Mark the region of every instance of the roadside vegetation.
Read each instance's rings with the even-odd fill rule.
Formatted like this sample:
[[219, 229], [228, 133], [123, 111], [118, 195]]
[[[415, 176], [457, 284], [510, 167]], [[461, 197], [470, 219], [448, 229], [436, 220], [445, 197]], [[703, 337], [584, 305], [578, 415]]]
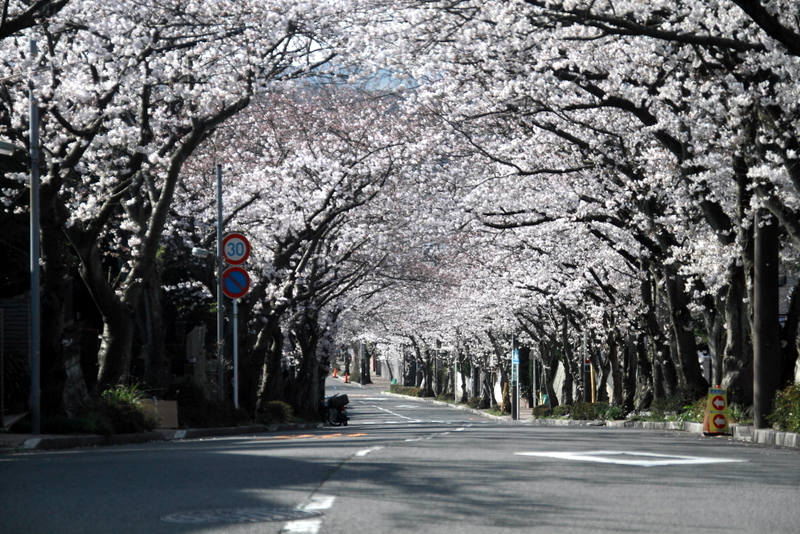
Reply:
[[789, 432], [800, 432], [800, 383], [796, 383], [778, 392], [775, 401], [773, 411], [769, 419], [778, 430]]

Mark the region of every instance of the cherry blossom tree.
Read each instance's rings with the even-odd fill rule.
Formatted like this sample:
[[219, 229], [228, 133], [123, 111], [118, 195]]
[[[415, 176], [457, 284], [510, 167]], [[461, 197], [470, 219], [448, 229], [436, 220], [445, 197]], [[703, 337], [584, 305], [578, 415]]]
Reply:
[[[42, 187], [42, 244], [45, 282], [64, 279], [58, 265], [65, 251], [59, 243], [64, 230], [80, 263], [80, 273], [103, 317], [103, 333], [98, 365], [97, 387], [107, 387], [129, 373], [133, 351], [136, 314], [158, 315], [160, 286], [156, 261], [168, 215], [185, 161], [219, 125], [246, 107], [254, 96], [271, 84], [302, 77], [333, 56], [335, 5], [223, 2], [200, 4], [178, 0], [145, 7], [135, 2], [83, 2], [68, 4], [32, 30], [41, 52], [31, 57], [19, 33], [4, 40], [3, 79], [12, 81], [6, 85], [12, 123], [5, 134], [14, 139], [22, 138], [26, 127], [26, 88], [29, 72], [43, 111], [40, 128], [47, 174]], [[160, 374], [164, 359], [156, 347], [154, 377]]]
[[[339, 314], [339, 299], [379, 266], [388, 244], [381, 242], [384, 222], [374, 205], [379, 196], [392, 194], [408, 160], [404, 155], [407, 134], [392, 108], [395, 98], [347, 87], [327, 86], [319, 79], [293, 91], [276, 92], [256, 102], [229, 127], [222, 128], [192, 165], [196, 177], [187, 181], [174, 215], [176, 226], [183, 226], [173, 245], [185, 255], [194, 246], [206, 246], [214, 232], [214, 198], [203, 179], [209, 158], [226, 162], [225, 179], [226, 230], [246, 233], [255, 251], [247, 267], [253, 282], [251, 291], [239, 302], [240, 316], [247, 318], [241, 360], [242, 405], [254, 412], [259, 402], [288, 399], [300, 414], [317, 413], [319, 369], [327, 366], [326, 330]], [[300, 380], [294, 380], [295, 390], [287, 393], [283, 375], [286, 336], [294, 346]], [[209, 288], [215, 287], [212, 277], [204, 280]]]
[[[796, 6], [785, 1], [770, 11], [754, 3], [717, 3], [710, 5], [669, 1], [657, 11], [635, 2], [529, 2], [500, 3], [407, 3], [385, 7], [379, 15], [390, 23], [368, 27], [381, 43], [397, 43], [376, 60], [419, 80], [419, 102], [442, 110], [447, 125], [460, 132], [482, 156], [519, 177], [541, 176], [543, 185], [528, 192], [529, 204], [517, 187], [512, 200], [501, 200], [485, 212], [503, 220], [494, 226], [525, 226], [558, 216], [590, 224], [592, 232], [609, 239], [597, 226], [600, 222], [628, 231], [644, 250], [638, 262], [653, 280], [661, 301], [666, 305], [669, 342], [662, 343], [677, 371], [677, 384], [697, 391], [704, 385], [695, 354], [697, 320], [704, 317], [711, 347], [719, 353], [717, 375], [746, 402], [749, 388], [742, 373], [749, 360], [749, 327], [739, 319], [752, 313], [744, 309], [754, 201], [769, 205], [793, 173], [797, 124], [794, 111]], [[584, 204], [543, 213], [544, 183], [560, 176], [583, 183], [597, 181], [592, 195], [583, 195]], [[770, 210], [791, 227], [790, 211], [778, 199]], [[654, 309], [648, 321], [650, 335], [656, 335], [660, 316]], [[789, 346], [795, 345], [796, 329], [786, 333]], [[769, 173], [754, 170], [763, 164], [771, 168]], [[788, 353], [784, 361], [792, 365], [796, 358]]]

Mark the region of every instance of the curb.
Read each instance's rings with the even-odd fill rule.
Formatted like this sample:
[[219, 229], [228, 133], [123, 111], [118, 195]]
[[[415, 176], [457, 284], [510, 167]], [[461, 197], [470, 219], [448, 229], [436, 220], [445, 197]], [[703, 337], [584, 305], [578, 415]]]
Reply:
[[442, 406], [467, 412], [482, 416], [486, 418], [501, 421], [512, 421], [507, 417], [491, 415], [481, 410], [472, 408], [459, 404], [453, 404], [436, 400], [428, 397], [418, 397], [392, 393], [390, 392], [384, 391], [380, 394], [387, 396], [399, 398], [411, 399], [431, 404]]
[[107, 437], [99, 435], [36, 437], [27, 439], [15, 450], [24, 451], [47, 450], [56, 450], [87, 447], [94, 447], [108, 445], [116, 445], [142, 443], [157, 441], [166, 441], [164, 435], [158, 432], [146, 432], [148, 433], [114, 435]]
[[[495, 416], [476, 409], [472, 409], [462, 405], [456, 405], [439, 401], [433, 399], [397, 394], [383, 391], [381, 394], [394, 397], [411, 399], [469, 412], [477, 414], [487, 418], [537, 426], [605, 426], [613, 428], [635, 428], [651, 430], [671, 430], [699, 434], [704, 434], [702, 423], [692, 422], [657, 422], [635, 421], [601, 421], [558, 419], [529, 419], [514, 421], [506, 417]], [[732, 425], [729, 436], [738, 441], [800, 449], [800, 434], [766, 429], [754, 429], [746, 425]]]
[[223, 437], [302, 429], [321, 428], [323, 423], [300, 423], [296, 424], [258, 425], [202, 429], [162, 429], [150, 432], [133, 434], [117, 434], [106, 437], [100, 435], [54, 436], [33, 437], [26, 439], [16, 446], [2, 443], [2, 438], [0, 434], [0, 453], [11, 452], [26, 452], [69, 449], [117, 445], [122, 445], [204, 438], [209, 437]]
[[236, 427], [211, 428], [207, 429], [183, 429], [166, 431], [162, 432], [165, 440], [170, 441], [186, 439], [194, 439], [210, 437], [222, 437], [251, 434], [310, 428], [318, 428], [323, 426], [322, 423], [300, 423], [298, 424], [256, 425]]

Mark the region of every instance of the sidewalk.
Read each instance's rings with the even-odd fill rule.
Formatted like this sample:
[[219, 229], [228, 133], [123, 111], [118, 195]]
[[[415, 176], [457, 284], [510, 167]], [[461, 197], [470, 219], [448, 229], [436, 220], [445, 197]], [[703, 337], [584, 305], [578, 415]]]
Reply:
[[[107, 438], [99, 435], [56, 435], [44, 434], [40, 435], [0, 433], [0, 453], [42, 451], [113, 445], [121, 445], [173, 440], [231, 436], [322, 427], [322, 423], [306, 423], [304, 424], [254, 425], [220, 428], [196, 429], [160, 429], [145, 433], [113, 435]], [[379, 376], [371, 376], [372, 384], [363, 385], [349, 382], [353, 387], [381, 390], [389, 390], [390, 380]], [[340, 380], [343, 384], [343, 378], [334, 379], [329, 376], [329, 380]]]
[[[499, 416], [489, 413], [485, 410], [474, 409], [461, 405], [438, 401], [436, 399], [412, 397], [421, 401], [466, 411], [496, 420], [501, 420], [536, 426], [606, 426], [612, 428], [634, 428], [654, 430], [667, 430], [682, 431], [698, 434], [703, 434], [703, 423], [689, 422], [654, 422], [632, 421], [600, 421], [557, 419], [537, 419], [532, 416], [532, 411], [529, 407], [521, 410], [517, 421], [513, 421], [510, 414]], [[751, 426], [741, 425], [732, 425], [729, 437], [734, 440], [761, 444], [800, 449], [800, 434], [766, 429], [755, 429]], [[383, 395], [412, 398], [383, 391]]]
[[290, 430], [318, 428], [322, 427], [322, 423], [301, 423], [297, 424], [263, 425], [253, 425], [233, 427], [198, 429], [158, 429], [151, 432], [132, 434], [122, 434], [112, 435], [107, 438], [99, 435], [46, 435], [18, 434], [0, 434], [0, 453], [67, 449], [113, 445], [120, 445], [210, 437], [220, 437], [252, 434]]
[[[146, 433], [113, 435], [108, 438], [97, 435], [66, 435], [0, 434], [0, 453], [22, 452], [143, 443], [150, 442], [230, 436], [322, 427], [322, 423], [307, 423], [303, 424], [260, 425], [220, 428], [198, 429], [161, 429]], [[390, 379], [379, 376], [371, 376], [371, 384], [364, 385], [348, 381], [348, 386], [373, 390], [384, 395], [411, 399], [469, 412], [491, 419], [535, 426], [607, 426], [613, 428], [631, 428], [684, 431], [699, 434], [703, 434], [702, 423], [669, 423], [618, 421], [587, 421], [556, 419], [534, 419], [530, 408], [520, 409], [520, 419], [514, 422], [509, 415], [496, 416], [484, 410], [473, 409], [464, 405], [442, 402], [431, 398], [411, 397], [389, 393]], [[741, 441], [800, 449], [800, 434], [763, 429], [755, 430], [748, 426], [733, 425], [731, 438]], [[343, 377], [329, 377], [328, 380], [345, 383]]]

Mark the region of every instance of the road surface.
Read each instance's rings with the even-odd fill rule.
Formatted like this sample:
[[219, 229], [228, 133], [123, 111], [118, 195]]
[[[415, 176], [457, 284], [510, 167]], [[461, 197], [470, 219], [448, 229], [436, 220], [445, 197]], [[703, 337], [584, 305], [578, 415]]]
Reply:
[[798, 533], [800, 525], [800, 452], [681, 433], [595, 427], [540, 427], [485, 419], [478, 415], [413, 400], [382, 395], [378, 389], [334, 383], [350, 398], [350, 425], [344, 427], [210, 439], [0, 456], [0, 532], [6, 534], [97, 533], [222, 533], [391, 534], [600, 533]]

